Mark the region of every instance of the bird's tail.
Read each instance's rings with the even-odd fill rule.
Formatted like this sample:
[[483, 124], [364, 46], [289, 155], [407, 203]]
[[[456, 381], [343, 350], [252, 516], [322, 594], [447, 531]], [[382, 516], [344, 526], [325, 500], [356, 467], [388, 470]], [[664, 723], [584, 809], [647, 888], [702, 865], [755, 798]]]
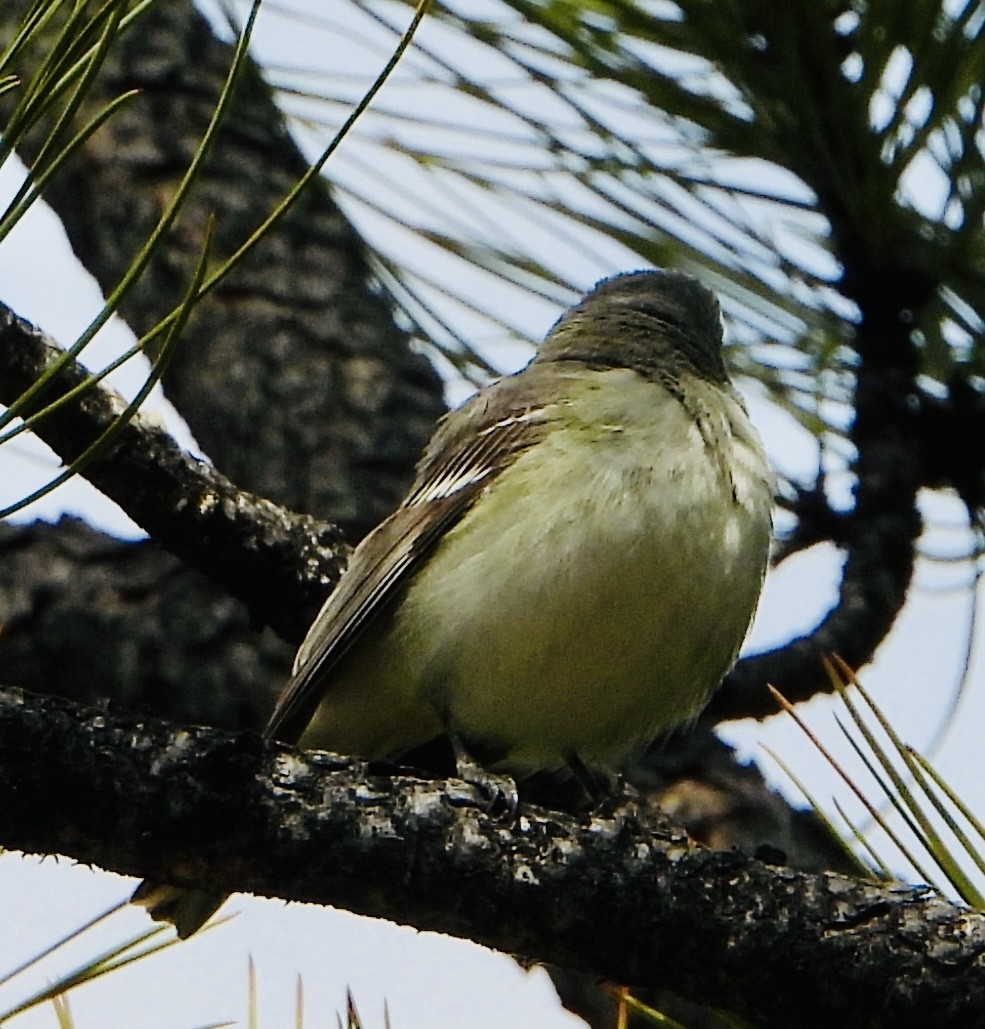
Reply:
[[184, 888], [144, 879], [132, 896], [131, 902], [144, 906], [154, 920], [168, 922], [174, 925], [180, 938], [185, 939], [200, 929], [225, 901], [227, 894], [212, 891]]

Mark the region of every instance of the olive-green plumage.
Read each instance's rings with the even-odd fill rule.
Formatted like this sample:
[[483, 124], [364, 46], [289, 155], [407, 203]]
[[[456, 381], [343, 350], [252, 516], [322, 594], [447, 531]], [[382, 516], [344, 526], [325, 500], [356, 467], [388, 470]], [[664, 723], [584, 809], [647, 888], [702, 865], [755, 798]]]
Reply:
[[[760, 594], [770, 540], [771, 485], [762, 449], [723, 363], [720, 315], [713, 295], [689, 277], [674, 272], [640, 272], [605, 280], [559, 320], [529, 367], [488, 387], [441, 422], [420, 464], [415, 484], [401, 506], [363, 541], [310, 630], [267, 731], [274, 738], [362, 756], [395, 758], [449, 731], [493, 769], [520, 776], [573, 761], [613, 768], [656, 736], [695, 718], [736, 658]], [[219, 896], [175, 889], [145, 904], [189, 933]]]

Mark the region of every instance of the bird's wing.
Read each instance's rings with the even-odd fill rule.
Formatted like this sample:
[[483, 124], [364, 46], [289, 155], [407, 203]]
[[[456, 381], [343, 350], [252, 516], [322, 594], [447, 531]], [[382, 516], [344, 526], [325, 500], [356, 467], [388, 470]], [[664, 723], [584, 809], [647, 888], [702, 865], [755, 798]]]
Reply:
[[[531, 402], [527, 381], [518, 390], [516, 378], [501, 380], [443, 421], [425, 452], [413, 487], [404, 502], [357, 547], [341, 580], [314, 622], [297, 655], [293, 675], [282, 693], [263, 735], [292, 742], [301, 736], [328, 687], [331, 671], [372, 621], [393, 603], [410, 577], [447, 530], [461, 518], [485, 487], [522, 452], [543, 437], [550, 422], [549, 407]], [[523, 377], [530, 379], [531, 367]]]

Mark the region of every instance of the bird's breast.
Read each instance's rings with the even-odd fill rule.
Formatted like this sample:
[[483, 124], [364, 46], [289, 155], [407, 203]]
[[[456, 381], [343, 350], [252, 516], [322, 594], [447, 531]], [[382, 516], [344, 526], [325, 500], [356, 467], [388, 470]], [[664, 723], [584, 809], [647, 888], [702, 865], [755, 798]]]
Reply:
[[569, 397], [558, 427], [498, 476], [457, 526], [449, 531], [409, 589], [394, 629], [403, 657], [413, 666], [412, 685], [430, 698], [458, 732], [506, 755], [500, 765], [512, 772], [552, 766], [574, 751], [586, 760], [612, 764], [641, 742], [696, 716], [734, 660], [756, 608], [769, 548], [771, 493], [767, 464], [738, 398], [702, 382], [684, 404], [653, 383], [621, 370], [601, 374], [597, 386]]

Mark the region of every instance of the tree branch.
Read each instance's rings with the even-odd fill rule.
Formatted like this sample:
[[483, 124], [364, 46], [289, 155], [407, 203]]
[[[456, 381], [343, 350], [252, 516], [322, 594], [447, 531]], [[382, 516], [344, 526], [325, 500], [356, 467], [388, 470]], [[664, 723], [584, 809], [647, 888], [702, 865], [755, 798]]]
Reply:
[[0, 525], [0, 662], [6, 684], [92, 704], [109, 698], [132, 711], [155, 714], [179, 723], [207, 724], [229, 729], [259, 728], [267, 720], [274, 698], [289, 673], [294, 649], [270, 632], [258, 632], [244, 606], [200, 574], [151, 543], [113, 539], [77, 519], [65, 517], [56, 524]]
[[[277, 503], [330, 520], [355, 541], [393, 509], [411, 480], [413, 467], [444, 407], [441, 378], [395, 319], [393, 302], [380, 287], [363, 241], [334, 202], [325, 180], [314, 180], [291, 211], [225, 282], [197, 307], [189, 329], [197, 344], [179, 347], [164, 376], [164, 390], [216, 467], [238, 484]], [[45, 197], [62, 222], [74, 251], [106, 293], [113, 289], [153, 227], [203, 135], [231, 61], [232, 47], [215, 38], [206, 19], [189, 0], [153, 5], [114, 45], [78, 117], [81, 125], [105, 103], [130, 89], [140, 90], [46, 186]], [[307, 166], [260, 71], [249, 61], [209, 158], [184, 209], [120, 311], [139, 337], [181, 301], [213, 214], [216, 222], [209, 253], [214, 265], [234, 251], [296, 182]], [[0, 7], [0, 51], [21, 23], [28, 0], [6, 0]], [[20, 52], [15, 71], [27, 82], [41, 54]], [[17, 151], [28, 163], [45, 139], [44, 126]], [[15, 90], [0, 100], [0, 117], [18, 97]], [[64, 13], [59, 11], [48, 24], [53, 37]]]
[[907, 1025], [968, 1026], [985, 1010], [985, 917], [952, 906], [921, 888], [887, 886], [773, 868], [735, 853], [706, 851], [635, 808], [581, 820], [525, 808], [514, 824], [486, 813], [488, 799], [470, 784], [380, 776], [355, 760], [264, 746], [257, 736], [171, 729], [5, 690], [0, 691], [0, 838], [8, 848], [62, 854], [128, 874], [147, 874], [179, 882], [326, 904], [477, 940], [489, 946], [639, 986], [660, 987], [741, 1013], [764, 1026]]
[[[289, 640], [298, 641], [345, 564], [347, 549], [337, 528], [306, 515], [297, 515], [237, 488], [211, 466], [188, 456], [163, 429], [138, 416], [125, 426], [108, 452], [90, 461], [84, 475], [162, 545], [222, 585], [229, 594], [243, 601], [260, 624], [269, 624]], [[92, 386], [78, 399], [45, 416], [33, 431], [67, 463], [79, 456], [118, 417], [125, 405], [121, 397], [102, 386]], [[10, 404], [29, 388], [64, 353], [41, 332], [0, 304], [0, 402]], [[73, 361], [58, 376], [43, 400], [58, 396], [85, 381], [90, 373]]]

